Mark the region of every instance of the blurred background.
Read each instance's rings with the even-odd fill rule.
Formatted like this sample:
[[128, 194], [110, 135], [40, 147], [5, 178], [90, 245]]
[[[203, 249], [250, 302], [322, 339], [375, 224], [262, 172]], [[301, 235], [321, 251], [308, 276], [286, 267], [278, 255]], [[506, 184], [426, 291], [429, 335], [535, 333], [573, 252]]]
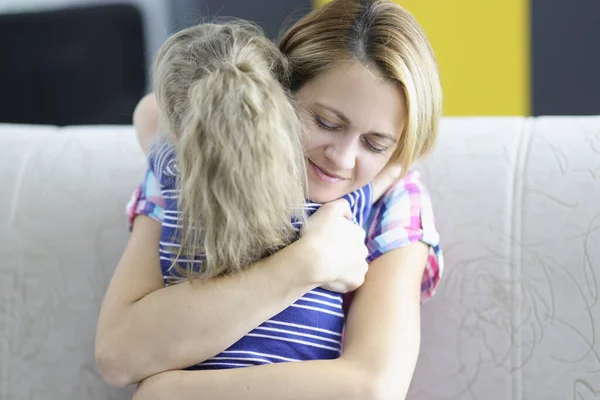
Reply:
[[[0, 122], [61, 125], [88, 124], [129, 124], [135, 104], [149, 89], [149, 69], [155, 52], [169, 34], [190, 25], [218, 16], [233, 16], [258, 22], [274, 40], [294, 21], [327, 1], [320, 0], [0, 0]], [[523, 0], [396, 0], [399, 4], [411, 11], [424, 27], [438, 56], [445, 94], [443, 113], [447, 116], [494, 115], [600, 115], [600, 53], [597, 49], [600, 38], [600, 0]]]

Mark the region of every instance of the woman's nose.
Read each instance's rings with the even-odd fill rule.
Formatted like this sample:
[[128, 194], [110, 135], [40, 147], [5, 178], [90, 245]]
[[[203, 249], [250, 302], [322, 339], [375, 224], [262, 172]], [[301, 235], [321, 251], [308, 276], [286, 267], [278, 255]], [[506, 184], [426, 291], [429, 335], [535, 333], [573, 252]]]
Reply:
[[325, 150], [325, 155], [333, 168], [339, 171], [350, 170], [354, 169], [358, 152], [356, 140], [341, 140], [329, 144]]

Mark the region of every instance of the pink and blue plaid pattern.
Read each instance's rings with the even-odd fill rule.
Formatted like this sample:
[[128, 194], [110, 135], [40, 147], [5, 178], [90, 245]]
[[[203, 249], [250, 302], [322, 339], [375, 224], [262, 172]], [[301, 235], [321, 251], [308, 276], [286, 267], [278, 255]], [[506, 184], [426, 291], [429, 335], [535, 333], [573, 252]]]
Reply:
[[129, 226], [131, 230], [133, 219], [138, 215], [144, 215], [162, 223], [164, 216], [164, 211], [166, 206], [166, 202], [162, 195], [159, 182], [152, 170], [147, 169], [146, 174], [143, 181], [134, 192], [126, 207], [126, 212], [129, 222]]
[[374, 204], [367, 225], [366, 243], [369, 251], [368, 262], [372, 261], [381, 255], [394, 249], [400, 248], [417, 241], [421, 241], [429, 245], [430, 252], [421, 285], [421, 301], [425, 302], [433, 297], [443, 271], [443, 256], [439, 242], [440, 238], [435, 226], [431, 199], [428, 192], [421, 181], [420, 174], [413, 170], [395, 184]]
[[[427, 264], [423, 276], [421, 286], [421, 301], [425, 302], [433, 297], [443, 271], [443, 257], [439, 242], [439, 235], [435, 227], [431, 199], [428, 192], [421, 181], [420, 174], [416, 171], [410, 171], [406, 176], [395, 184], [374, 204], [369, 218], [365, 226], [367, 231], [366, 242], [369, 252], [368, 263], [389, 251], [406, 246], [417, 241], [421, 241], [429, 245], [430, 251]], [[135, 216], [143, 214], [161, 223], [164, 216], [165, 201], [161, 194], [158, 181], [152, 172], [148, 170], [143, 182], [133, 194], [131, 199], [127, 206], [127, 215], [131, 226]]]

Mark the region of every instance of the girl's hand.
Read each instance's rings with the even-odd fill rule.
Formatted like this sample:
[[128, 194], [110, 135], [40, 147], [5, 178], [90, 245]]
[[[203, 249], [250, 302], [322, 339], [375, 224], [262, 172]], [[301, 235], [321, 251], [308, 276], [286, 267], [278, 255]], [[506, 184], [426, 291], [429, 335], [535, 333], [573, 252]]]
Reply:
[[390, 164], [385, 167], [371, 182], [372, 190], [372, 194], [373, 202], [377, 201], [394, 183], [402, 177], [403, 173], [403, 168], [399, 165], [394, 164]]

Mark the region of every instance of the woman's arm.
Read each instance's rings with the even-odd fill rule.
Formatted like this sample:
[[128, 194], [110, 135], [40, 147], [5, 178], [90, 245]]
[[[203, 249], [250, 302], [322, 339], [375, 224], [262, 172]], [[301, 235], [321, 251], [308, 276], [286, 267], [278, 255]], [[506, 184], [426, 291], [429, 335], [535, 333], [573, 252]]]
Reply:
[[217, 279], [206, 283], [188, 282], [164, 288], [158, 256], [158, 245], [160, 234], [160, 224], [144, 216], [136, 218], [130, 240], [107, 291], [98, 322], [96, 341], [96, 358], [105, 378], [112, 386], [125, 387], [155, 373], [174, 368], [185, 368], [210, 357], [229, 346], [254, 327], [273, 316], [318, 284], [301, 271], [308, 269], [308, 259], [298, 246], [291, 246], [258, 263], [243, 274]]
[[177, 398], [181, 400], [202, 398], [211, 400], [240, 399], [361, 399], [405, 399], [414, 370], [419, 350], [420, 338], [420, 295], [421, 281], [428, 254], [427, 245], [417, 242], [408, 246], [388, 252], [372, 262], [364, 284], [357, 292], [348, 317], [345, 348], [342, 356], [335, 360], [288, 363], [219, 371], [177, 371], [167, 372], [150, 378], [141, 384], [133, 399], [138, 400]]
[[363, 243], [364, 233], [345, 218], [351, 213], [346, 201], [339, 201], [324, 206], [312, 216], [301, 239], [271, 256], [260, 261], [242, 273], [204, 282], [187, 282], [164, 288], [159, 262], [158, 249], [161, 224], [142, 215], [135, 219], [130, 240], [108, 288], [99, 317], [96, 338], [96, 358], [104, 377], [111, 385], [123, 387], [163, 371], [186, 368], [201, 362], [226, 349], [249, 331], [283, 310], [311, 289], [340, 278], [344, 287], [352, 291], [362, 283], [366, 272], [366, 248]]

